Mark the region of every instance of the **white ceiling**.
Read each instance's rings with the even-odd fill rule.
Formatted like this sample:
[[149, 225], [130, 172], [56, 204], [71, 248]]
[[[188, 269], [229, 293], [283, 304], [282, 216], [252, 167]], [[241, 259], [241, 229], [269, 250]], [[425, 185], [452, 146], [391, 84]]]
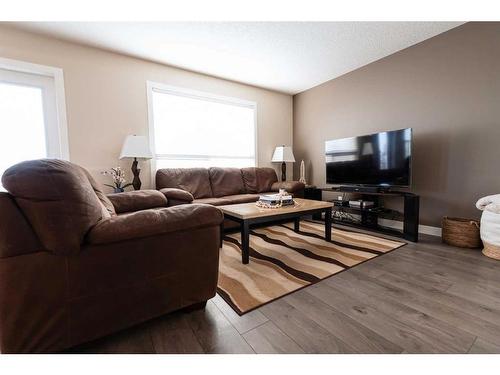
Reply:
[[203, 22], [164, 22], [158, 23], [122, 22], [118, 23], [98, 22], [94, 23], [76, 22], [16, 22], [17, 27], [170, 65], [218, 77], [291, 94], [295, 94], [337, 77], [462, 24], [462, 22], [221, 22], [217, 23]]

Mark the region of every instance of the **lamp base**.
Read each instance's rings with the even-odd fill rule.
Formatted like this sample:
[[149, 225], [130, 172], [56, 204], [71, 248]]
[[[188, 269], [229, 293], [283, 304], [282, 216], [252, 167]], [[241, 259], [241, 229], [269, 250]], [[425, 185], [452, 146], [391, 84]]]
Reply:
[[141, 186], [141, 181], [139, 177], [140, 173], [140, 169], [138, 167], [138, 163], [137, 158], [134, 158], [134, 160], [132, 164], [132, 168], [131, 169], [134, 176], [132, 183], [132, 187], [133, 186], [135, 190], [140, 190]]
[[286, 163], [284, 162], [282, 162], [281, 168], [282, 172], [282, 176], [281, 177], [282, 181], [286, 181]]

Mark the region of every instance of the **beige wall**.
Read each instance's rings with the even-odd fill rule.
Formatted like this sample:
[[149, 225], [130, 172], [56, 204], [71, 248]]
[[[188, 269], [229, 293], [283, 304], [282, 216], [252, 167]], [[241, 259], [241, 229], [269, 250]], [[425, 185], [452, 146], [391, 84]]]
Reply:
[[472, 217], [480, 217], [474, 206], [477, 199], [484, 195], [500, 193], [500, 180], [498, 169], [500, 158], [500, 23], [468, 23], [295, 96], [294, 101], [294, 149], [296, 158], [307, 161], [310, 181], [319, 186], [325, 186], [324, 144], [326, 140], [406, 127], [412, 127], [414, 131], [414, 154], [413, 165], [414, 191], [421, 195], [421, 224], [439, 226], [442, 215]]
[[[64, 72], [70, 155], [70, 160], [87, 168], [101, 181], [105, 180], [99, 172], [113, 166], [119, 165], [125, 167], [130, 177], [130, 161], [117, 161], [124, 137], [129, 134], [148, 135], [148, 119], [146, 85], [148, 80], [257, 102], [258, 110], [258, 150], [257, 161], [259, 166], [267, 166], [280, 167], [269, 163], [275, 146], [283, 144], [292, 145], [292, 96], [207, 76], [106, 51], [25, 32], [17, 30], [3, 24], [0, 28], [0, 57], [63, 68]], [[150, 169], [149, 162], [141, 163], [143, 188], [150, 188]]]

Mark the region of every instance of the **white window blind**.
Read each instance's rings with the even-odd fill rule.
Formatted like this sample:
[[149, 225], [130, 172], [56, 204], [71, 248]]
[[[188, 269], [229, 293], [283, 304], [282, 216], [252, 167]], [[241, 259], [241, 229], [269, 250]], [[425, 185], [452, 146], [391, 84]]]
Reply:
[[255, 166], [255, 122], [256, 110], [255, 103], [245, 102], [236, 99], [216, 97], [209, 94], [186, 92], [181, 90], [152, 87], [150, 95], [153, 115], [153, 139], [156, 169], [172, 167], [180, 168], [187, 167], [208, 167], [212, 166], [231, 167], [240, 167]]

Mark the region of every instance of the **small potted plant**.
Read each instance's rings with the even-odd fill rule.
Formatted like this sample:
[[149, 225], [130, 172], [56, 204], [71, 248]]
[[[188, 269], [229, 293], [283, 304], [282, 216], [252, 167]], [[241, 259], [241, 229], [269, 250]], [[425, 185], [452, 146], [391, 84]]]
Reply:
[[106, 186], [110, 187], [114, 189], [114, 193], [119, 193], [124, 192], [125, 188], [132, 185], [131, 183], [126, 183], [125, 174], [125, 172], [119, 167], [114, 167], [107, 171], [102, 172], [103, 175], [110, 175], [113, 181], [113, 185], [109, 184], [103, 184]]

